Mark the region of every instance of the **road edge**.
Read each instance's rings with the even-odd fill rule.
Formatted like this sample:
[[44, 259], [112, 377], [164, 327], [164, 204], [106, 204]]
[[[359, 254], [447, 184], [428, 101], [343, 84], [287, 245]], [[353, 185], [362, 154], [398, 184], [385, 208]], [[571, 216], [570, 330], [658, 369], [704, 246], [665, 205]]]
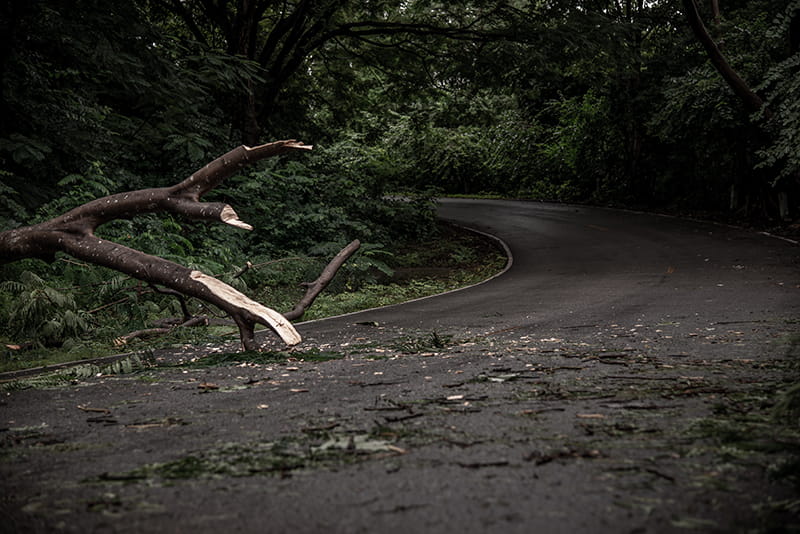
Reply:
[[[506, 257], [506, 264], [502, 270], [488, 278], [470, 285], [440, 293], [417, 298], [399, 303], [365, 309], [328, 317], [295, 323], [295, 326], [317, 323], [323, 321], [340, 318], [385, 308], [389, 308], [436, 297], [476, 287], [492, 280], [506, 273], [513, 264], [513, 255], [507, 244], [499, 237], [476, 229], [461, 225], [448, 220], [441, 219], [454, 226], [486, 237], [492, 240], [503, 250]], [[0, 373], [0, 384], [7, 383], [26, 378], [33, 377], [73, 367], [84, 365], [97, 365], [110, 364], [134, 356], [143, 354], [148, 351], [138, 351], [126, 353], [79, 360], [44, 366]], [[265, 328], [256, 332], [270, 331]]]
[[506, 264], [502, 270], [488, 278], [484, 280], [462, 287], [431, 295], [420, 297], [399, 303], [392, 304], [355, 311], [333, 316], [296, 323], [296, 326], [302, 326], [308, 324], [312, 324], [324, 321], [341, 318], [382, 309], [385, 309], [438, 297], [473, 288], [489, 282], [505, 274], [513, 266], [513, 254], [507, 244], [500, 238], [494, 235], [469, 227], [461, 225], [449, 220], [441, 219], [451, 225], [489, 238], [496, 242], [503, 251], [506, 256]]

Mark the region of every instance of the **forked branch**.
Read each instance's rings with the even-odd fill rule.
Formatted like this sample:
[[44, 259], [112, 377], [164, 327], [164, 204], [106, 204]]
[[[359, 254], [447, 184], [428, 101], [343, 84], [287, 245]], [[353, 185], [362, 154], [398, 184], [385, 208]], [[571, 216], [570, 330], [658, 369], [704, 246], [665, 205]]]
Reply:
[[[255, 351], [254, 328], [256, 324], [268, 325], [289, 345], [298, 344], [301, 339], [287, 317], [253, 300], [216, 278], [159, 257], [153, 256], [95, 236], [95, 231], [102, 224], [119, 219], [128, 219], [144, 213], [169, 212], [200, 220], [221, 222], [238, 228], [252, 230], [251, 226], [240, 220], [232, 207], [224, 203], [204, 203], [199, 198], [239, 170], [262, 159], [296, 150], [311, 150], [312, 146], [293, 140], [285, 140], [253, 147], [241, 146], [216, 159], [181, 182], [171, 187], [147, 189], [116, 194], [91, 201], [49, 221], [0, 233], [0, 263], [27, 258], [38, 258], [53, 262], [58, 251], [84, 261], [110, 268], [151, 284], [156, 284], [215, 305], [230, 315], [239, 327], [243, 348]], [[288, 316], [299, 317], [327, 284], [340, 266], [359, 247], [356, 240], [338, 255], [311, 286], [303, 299]]]

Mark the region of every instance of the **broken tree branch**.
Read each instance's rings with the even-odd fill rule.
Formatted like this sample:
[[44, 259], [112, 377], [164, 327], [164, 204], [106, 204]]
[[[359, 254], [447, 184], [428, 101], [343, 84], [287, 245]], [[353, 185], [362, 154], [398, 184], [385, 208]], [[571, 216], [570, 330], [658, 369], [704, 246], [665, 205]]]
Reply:
[[354, 240], [336, 255], [323, 270], [319, 277], [313, 282], [309, 283], [306, 293], [292, 310], [284, 314], [284, 317], [290, 320], [294, 320], [300, 318], [313, 303], [316, 298], [325, 288], [333, 278], [338, 270], [350, 256], [356, 252], [360, 246], [360, 240]]
[[[153, 322], [156, 327], [135, 331], [115, 339], [115, 345], [121, 345], [138, 338], [159, 336], [168, 334], [177, 328], [204, 326], [212, 324], [236, 324], [232, 322], [200, 316], [193, 316], [189, 313], [188, 308], [182, 294], [173, 290], [163, 288], [150, 284], [151, 289], [159, 293], [175, 296], [179, 300], [184, 318], [166, 318]], [[304, 295], [293, 309], [282, 315], [287, 319], [292, 320], [299, 319], [312, 304], [316, 298], [326, 287], [341, 267], [360, 247], [360, 240], [354, 240], [338, 253], [323, 270], [318, 278], [313, 282], [301, 284], [308, 288]], [[248, 261], [243, 269], [236, 274], [234, 278], [241, 276], [255, 265]], [[280, 260], [275, 260], [267, 263], [273, 263]]]
[[253, 147], [241, 146], [217, 158], [175, 186], [119, 193], [96, 199], [45, 222], [0, 233], [0, 263], [32, 257], [54, 262], [56, 252], [63, 252], [79, 260], [113, 269], [148, 283], [156, 284], [215, 305], [227, 313], [239, 327], [242, 344], [245, 350], [257, 350], [253, 331], [256, 324], [270, 326], [288, 346], [296, 344], [302, 339], [286, 317], [252, 300], [228, 285], [199, 271], [97, 237], [94, 232], [102, 224], [119, 219], [128, 219], [144, 213], [169, 212], [200, 220], [221, 222], [239, 228], [251, 230], [251, 226], [240, 220], [229, 204], [200, 202], [200, 197], [243, 168], [262, 159], [297, 150], [311, 150], [311, 146], [295, 140], [284, 140]]

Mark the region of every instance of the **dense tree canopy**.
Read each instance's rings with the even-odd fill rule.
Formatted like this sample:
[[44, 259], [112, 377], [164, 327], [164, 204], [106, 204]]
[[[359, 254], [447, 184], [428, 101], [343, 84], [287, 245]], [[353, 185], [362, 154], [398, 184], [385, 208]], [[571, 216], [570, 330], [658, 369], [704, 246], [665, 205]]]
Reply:
[[[34, 207], [58, 195], [57, 182], [99, 166], [113, 184], [145, 184], [167, 174], [174, 176], [240, 140], [253, 145], [267, 137], [301, 136], [325, 141], [333, 157], [363, 180], [418, 186], [434, 185], [454, 193], [487, 191], [612, 202], [722, 209], [730, 206], [727, 190], [737, 184], [741, 200], [733, 204], [772, 217], [771, 192], [797, 188], [797, 98], [798, 3], [792, 0], [701, 2], [694, 0], [536, 1], [392, 1], [300, 0], [295, 2], [144, 0], [116, 5], [90, 0], [9, 2], [4, 6], [0, 72], [2, 79], [0, 149], [7, 208]], [[708, 41], [698, 38], [698, 24], [707, 31]]]
[[[800, 177], [800, 0], [463, 0], [447, 2], [428, 0], [136, 0], [131, 2], [11, 0], [0, 5], [0, 230], [45, 220], [96, 197], [121, 191], [174, 184], [192, 170], [242, 142], [253, 145], [277, 138], [301, 138], [319, 147], [311, 157], [289, 157], [240, 174], [215, 194], [222, 200], [259, 200], [237, 203], [257, 231], [247, 237], [177, 219], [150, 216], [107, 224], [100, 231], [142, 250], [219, 272], [253, 259], [328, 252], [357, 237], [369, 252], [401, 236], [413, 238], [431, 231], [431, 204], [387, 201], [387, 193], [494, 193], [509, 196], [712, 213], [732, 218], [771, 224], [798, 216]], [[52, 276], [65, 287], [108, 279], [62, 262], [48, 268], [26, 262], [4, 268], [0, 306]], [[103, 304], [96, 301], [64, 298], [64, 306], [77, 313], [71, 329], [82, 323], [78, 311]], [[18, 313], [6, 320], [17, 329], [29, 324]]]

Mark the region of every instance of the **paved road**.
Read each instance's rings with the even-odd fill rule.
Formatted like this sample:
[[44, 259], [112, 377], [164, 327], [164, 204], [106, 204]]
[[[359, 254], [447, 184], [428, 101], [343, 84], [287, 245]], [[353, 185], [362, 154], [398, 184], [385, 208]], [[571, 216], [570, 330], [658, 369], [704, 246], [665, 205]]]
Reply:
[[[504, 201], [446, 200], [440, 208], [441, 217], [501, 238], [512, 251], [513, 264], [506, 274], [477, 288], [401, 306], [360, 314], [358, 321], [378, 321], [385, 326], [454, 332], [461, 336], [465, 330], [480, 333], [509, 330], [511, 337], [571, 328], [577, 330], [598, 326], [673, 323], [684, 331], [724, 324], [751, 324], [780, 317], [800, 317], [800, 257], [797, 246], [771, 237], [723, 226], [629, 212], [542, 203]], [[310, 325], [307, 332], [321, 339], [347, 331], [354, 321], [347, 318]], [[668, 352], [677, 349], [663, 338], [656, 349]], [[357, 338], [365, 333], [363, 329], [349, 333]]]
[[[8, 531], [127, 532], [541, 532], [734, 532], [800, 523], [796, 510], [787, 505], [799, 497], [786, 473], [798, 430], [772, 418], [775, 401], [797, 378], [800, 298], [797, 245], [728, 227], [618, 211], [522, 202], [449, 200], [440, 207], [443, 217], [501, 237], [514, 254], [507, 273], [478, 287], [394, 307], [299, 325], [306, 341], [291, 362], [192, 364], [77, 380], [68, 386], [5, 392], [0, 409], [1, 529]], [[313, 346], [339, 358], [315, 361]], [[191, 347], [186, 354], [216, 354], [213, 347]]]

